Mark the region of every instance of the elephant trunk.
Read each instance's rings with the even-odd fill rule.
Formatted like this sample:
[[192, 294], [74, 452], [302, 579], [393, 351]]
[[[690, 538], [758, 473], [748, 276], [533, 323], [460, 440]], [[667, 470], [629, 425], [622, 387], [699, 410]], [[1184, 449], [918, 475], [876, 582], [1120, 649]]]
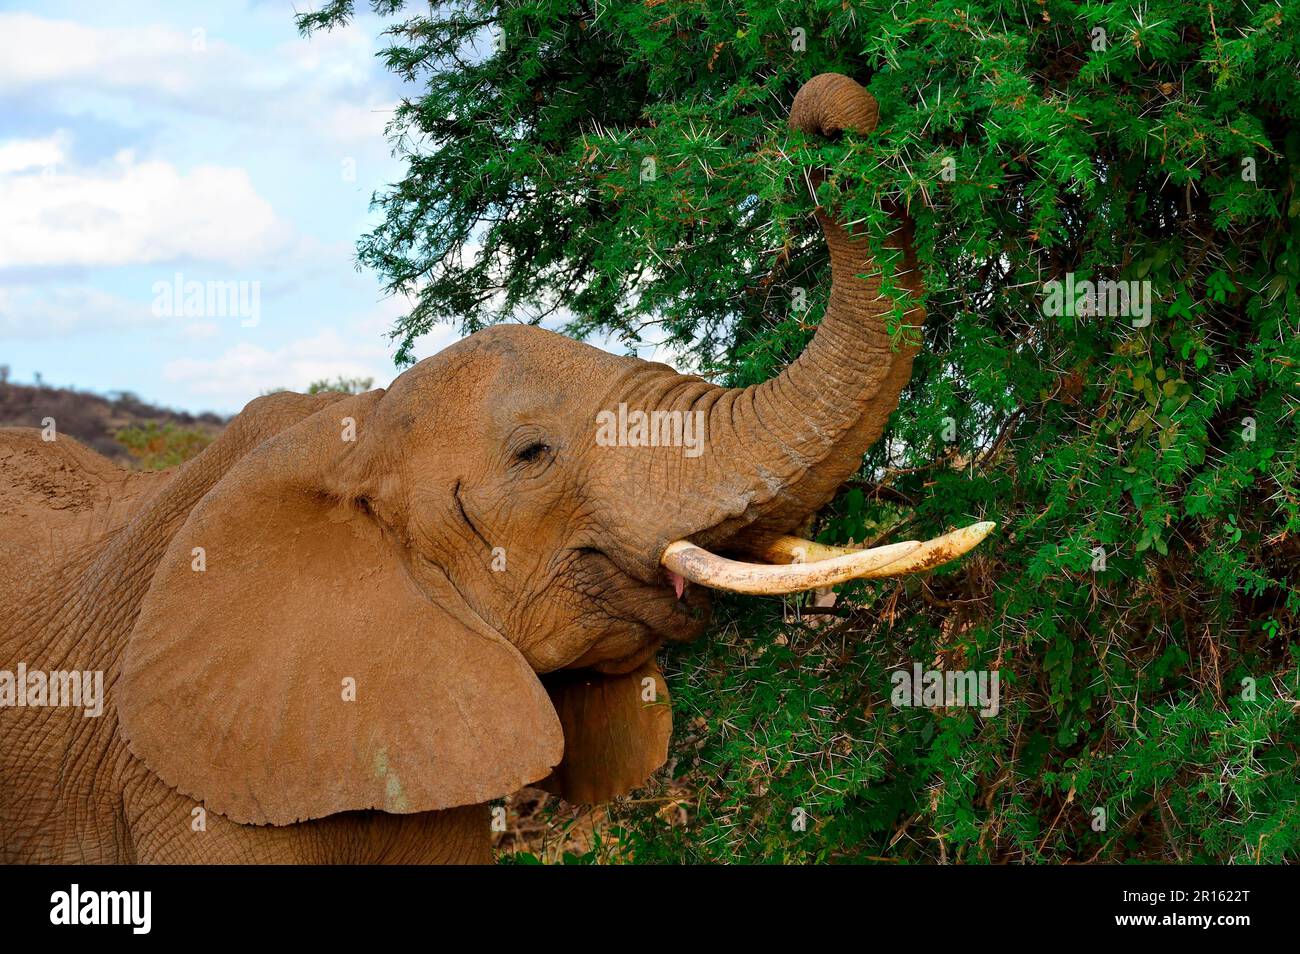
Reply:
[[[972, 549], [995, 528], [993, 522], [980, 522], [924, 542], [906, 541], [865, 550], [825, 546], [787, 534], [828, 501], [861, 464], [862, 455], [883, 432], [909, 378], [917, 344], [894, 345], [886, 321], [894, 309], [866, 240], [821, 208], [816, 212], [831, 256], [832, 286], [826, 313], [810, 345], [780, 376], [757, 385], [728, 391], [689, 381], [678, 395], [707, 406], [707, 428], [714, 492], [702, 499], [723, 502], [722, 517], [671, 542], [661, 551], [660, 562], [680, 596], [687, 580], [717, 589], [756, 594], [791, 593], [857, 579], [873, 579], [922, 572], [951, 561]], [[794, 101], [789, 124], [799, 131], [830, 136], [846, 130], [864, 134], [875, 128], [878, 112], [875, 100], [859, 84], [839, 74], [823, 74], [805, 83]], [[893, 279], [917, 301], [903, 316], [903, 322], [918, 327], [924, 319], [910, 219], [897, 208], [888, 210], [898, 224], [885, 245], [898, 252], [901, 265]], [[710, 546], [743, 552], [764, 562], [739, 562], [708, 551]], [[809, 177], [815, 189], [824, 176], [816, 170]]]
[[[725, 392], [712, 406], [709, 418], [710, 449], [746, 475], [750, 489], [747, 509], [697, 538], [708, 543], [724, 543], [741, 530], [776, 533], [788, 532], [831, 499], [839, 486], [856, 472], [866, 449], [882, 434], [908, 380], [917, 346], [894, 347], [886, 323], [894, 302], [882, 292], [882, 277], [864, 238], [856, 236], [823, 209], [816, 212], [831, 255], [832, 285], [827, 311], [810, 345], [782, 374], [761, 384]], [[840, 74], [822, 74], [804, 84], [791, 107], [790, 127], [808, 133], [830, 136], [846, 130], [864, 134], [875, 128], [878, 112], [876, 101], [860, 84]], [[911, 243], [911, 223], [899, 210], [892, 211], [899, 225], [886, 244], [901, 253], [901, 269], [895, 271], [895, 282], [919, 298], [922, 288]], [[925, 315], [918, 303], [905, 315], [905, 322], [919, 326]], [[824, 175], [816, 170], [809, 177], [814, 189]]]

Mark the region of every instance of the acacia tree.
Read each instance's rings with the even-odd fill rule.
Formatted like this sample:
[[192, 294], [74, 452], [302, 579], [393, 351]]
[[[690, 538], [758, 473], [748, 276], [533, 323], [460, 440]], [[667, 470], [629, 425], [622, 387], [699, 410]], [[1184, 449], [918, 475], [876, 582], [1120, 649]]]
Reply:
[[[669, 660], [680, 728], [674, 773], [654, 783], [671, 812], [617, 808], [622, 847], [645, 859], [1279, 860], [1300, 855], [1297, 633], [1300, 509], [1296, 471], [1300, 297], [1300, 1], [1116, 4], [1037, 0], [685, 0], [432, 3], [408, 13], [400, 0], [376, 0], [374, 8], [391, 19], [383, 60], [422, 91], [399, 107], [390, 129], [407, 177], [374, 199], [385, 220], [359, 243], [359, 260], [417, 303], [394, 329], [406, 361], [413, 340], [443, 320], [469, 331], [501, 319], [555, 322], [569, 333], [671, 343], [684, 363], [733, 385], [768, 377], [799, 351], [818, 321], [829, 282], [802, 170], [816, 163], [832, 171], [822, 189], [880, 247], [890, 201], [910, 211], [927, 285], [924, 346], [889, 432], [818, 525], [826, 541], [926, 536], [989, 515], [1002, 527], [976, 556], [924, 580], [849, 587], [834, 627], [786, 627], [770, 606], [735, 600], [721, 629], [752, 638], [710, 640]], [[800, 82], [829, 69], [863, 80], [882, 105], [881, 127], [868, 138], [814, 144], [786, 130], [783, 117]], [[1002, 701], [997, 715], [891, 706], [890, 672], [915, 660], [938, 668], [998, 671]], [[353, 5], [337, 0], [299, 19], [305, 33], [347, 22]]]

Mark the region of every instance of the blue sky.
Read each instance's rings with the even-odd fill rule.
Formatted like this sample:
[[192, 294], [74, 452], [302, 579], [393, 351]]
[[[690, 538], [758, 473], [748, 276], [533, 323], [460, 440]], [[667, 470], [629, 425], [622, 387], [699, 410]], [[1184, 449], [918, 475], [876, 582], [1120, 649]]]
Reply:
[[[341, 374], [372, 376], [383, 386], [395, 375], [387, 331], [404, 304], [384, 297], [376, 277], [355, 267], [355, 241], [376, 218], [368, 209], [370, 195], [403, 174], [382, 133], [395, 101], [419, 91], [402, 85], [375, 58], [381, 24], [363, 12], [348, 28], [300, 39], [289, 2], [0, 2], [0, 360], [14, 380], [107, 391], [130, 390], [147, 400], [182, 409], [234, 412], [262, 391], [280, 387], [302, 390], [313, 379]], [[257, 319], [204, 309], [171, 316], [159, 305], [160, 291], [178, 283], [184, 296], [186, 283], [242, 283], [257, 290]], [[420, 357], [435, 353], [458, 336], [442, 327], [421, 341]]]

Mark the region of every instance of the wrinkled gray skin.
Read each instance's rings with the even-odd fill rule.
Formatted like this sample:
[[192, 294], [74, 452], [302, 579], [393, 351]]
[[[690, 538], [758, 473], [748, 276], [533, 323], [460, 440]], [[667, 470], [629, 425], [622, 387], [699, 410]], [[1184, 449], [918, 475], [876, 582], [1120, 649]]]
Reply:
[[[307, 809], [231, 808], [233, 821], [211, 807], [228, 794], [188, 778], [184, 766], [204, 758], [206, 744], [183, 738], [169, 751], [167, 699], [174, 700], [175, 735], [235, 732], [242, 720], [206, 721], [204, 687], [170, 687], [168, 698], [136, 704], [156, 679], [130, 678], [131, 665], [144, 672], [150, 646], [127, 648], [145, 610], [149, 640], [165, 639], [190, 624], [159, 567], [188, 557], [187, 521], [205, 506], [263, 508], [268, 523], [278, 518], [283, 468], [358, 534], [381, 541], [425, 595], [449, 584], [458, 609], [515, 650], [536, 674], [570, 668], [618, 674], [642, 667], [664, 640], [691, 639], [702, 627], [707, 599], [694, 589], [679, 601], [658, 562], [666, 544], [685, 537], [713, 549], [741, 551], [760, 533], [791, 531], [832, 496], [883, 429], [911, 370], [912, 350], [892, 350], [882, 319], [889, 305], [864, 247], [822, 216], [833, 263], [833, 301], [812, 345], [782, 376], [752, 388], [723, 389], [665, 366], [612, 355], [536, 328], [512, 326], [483, 331], [414, 366], [385, 390], [362, 396], [276, 394], [254, 400], [211, 447], [184, 467], [158, 474], [127, 473], [65, 437], [46, 443], [35, 430], [0, 429], [0, 668], [103, 670], [108, 697], [101, 719], [64, 709], [0, 709], [0, 859], [9, 862], [429, 862], [490, 860], [486, 799], [512, 791], [494, 775], [476, 804], [459, 805], [435, 787], [396, 804], [380, 796]], [[628, 407], [703, 413], [708, 441], [700, 458], [688, 458], [680, 448], [606, 447], [595, 440], [598, 413]], [[802, 93], [791, 123], [812, 133], [871, 127], [875, 113], [856, 87], [813, 81]], [[218, 614], [234, 629], [259, 600], [276, 600], [280, 579], [255, 577], [240, 583]], [[501, 750], [520, 753], [513, 782], [539, 779], [557, 754], [512, 737]], [[357, 440], [347, 445], [311, 436], [334, 431], [343, 412], [357, 420]], [[194, 832], [194, 809], [206, 803], [206, 832]], [[259, 740], [220, 759], [254, 758]], [[508, 572], [492, 570], [495, 547], [508, 555]], [[302, 672], [323, 664], [308, 645]], [[488, 719], [496, 725], [512, 703], [506, 698]], [[541, 726], [552, 716], [543, 712], [522, 721]], [[332, 749], [360, 744], [341, 733]], [[369, 637], [378, 646], [388, 635], [381, 626]], [[262, 472], [275, 459], [298, 462]], [[122, 712], [138, 723], [123, 731]]]

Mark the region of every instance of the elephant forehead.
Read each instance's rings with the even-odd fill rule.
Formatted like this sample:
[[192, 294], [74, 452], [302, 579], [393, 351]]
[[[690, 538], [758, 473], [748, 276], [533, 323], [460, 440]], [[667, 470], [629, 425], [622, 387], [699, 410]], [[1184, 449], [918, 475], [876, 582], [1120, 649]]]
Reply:
[[538, 372], [579, 368], [596, 371], [606, 369], [615, 370], [633, 359], [613, 354], [555, 332], [529, 325], [499, 325], [479, 331], [450, 347], [445, 353], [458, 352], [494, 360], [498, 367], [525, 369]]
[[577, 410], [570, 402], [588, 395], [601, 395], [623, 376], [646, 364], [638, 359], [614, 354], [534, 326], [508, 325], [484, 329], [419, 362], [396, 380], [389, 393], [422, 400], [456, 400], [464, 413], [476, 413], [480, 408], [510, 410], [520, 407], [554, 407], [567, 411]]
[[633, 358], [611, 354], [589, 345], [538, 329], [527, 329], [540, 335], [502, 335], [490, 340], [482, 351], [487, 365], [482, 374], [494, 394], [541, 406], [551, 406], [568, 410], [578, 410], [571, 403], [586, 398], [596, 400], [603, 396], [612, 384], [643, 362]]

